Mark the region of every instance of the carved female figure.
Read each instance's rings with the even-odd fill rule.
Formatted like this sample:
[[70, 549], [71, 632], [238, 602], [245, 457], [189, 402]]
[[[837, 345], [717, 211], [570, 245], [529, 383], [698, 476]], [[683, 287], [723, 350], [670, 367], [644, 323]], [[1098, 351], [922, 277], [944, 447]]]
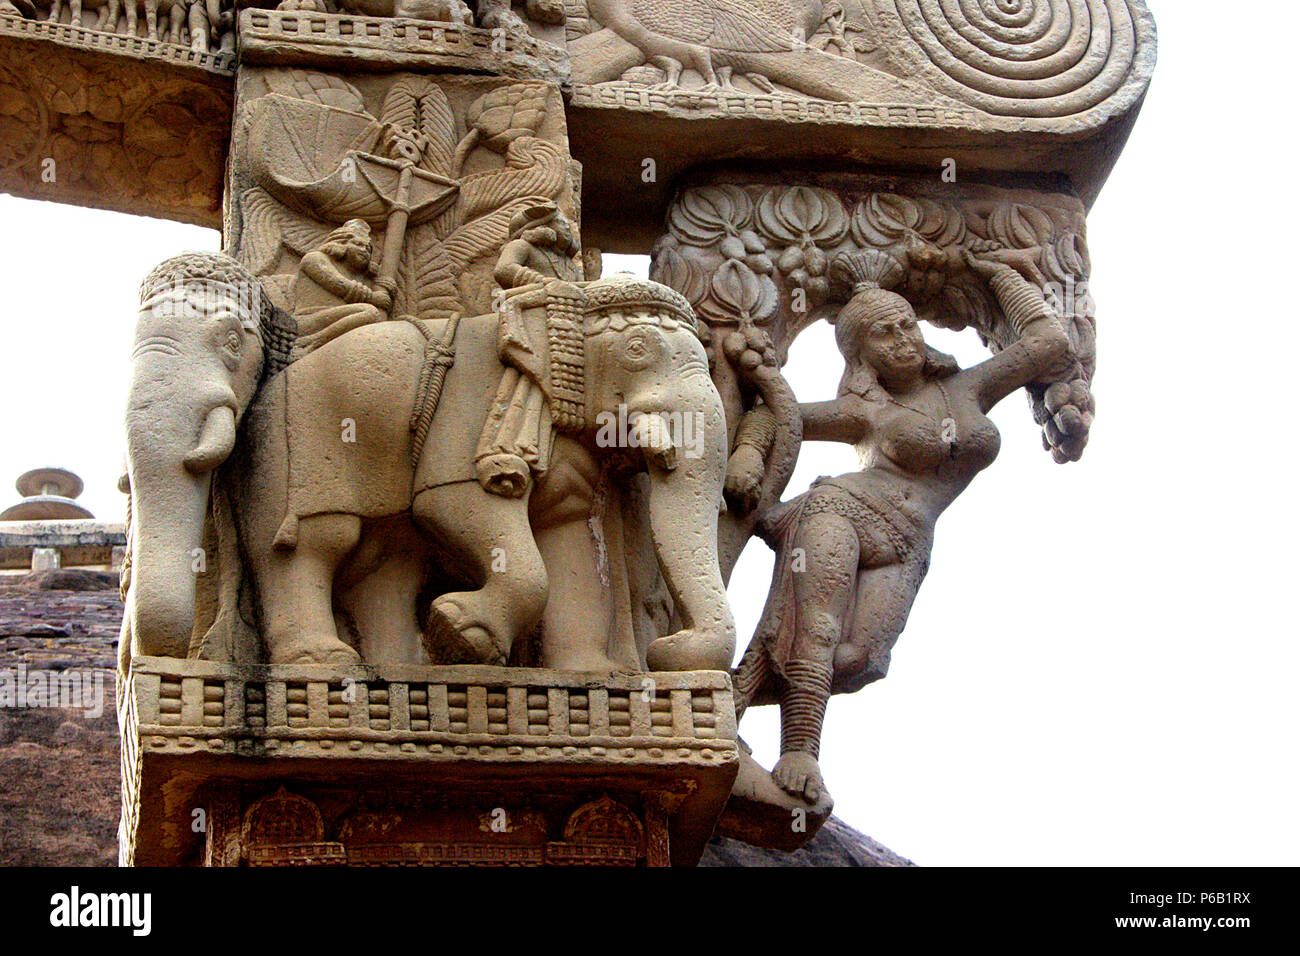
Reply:
[[861, 472], [816, 481], [806, 494], [772, 509], [761, 521], [760, 531], [778, 553], [773, 585], [759, 628], [736, 673], [738, 707], [779, 700], [782, 719], [781, 757], [771, 774], [782, 790], [815, 803], [825, 791], [817, 758], [823, 717], [830, 694], [854, 691], [886, 675], [892, 647], [901, 633], [927, 568], [936, 518], [998, 454], [1000, 437], [987, 412], [1008, 394], [1073, 362], [1068, 339], [1041, 292], [1010, 265], [1015, 255], [994, 252], [978, 259], [967, 252], [967, 265], [986, 280], [1019, 336], [1015, 344], [968, 370], [926, 344], [911, 305], [900, 295], [883, 289], [879, 280], [899, 271], [898, 264], [877, 252], [847, 256], [839, 265], [856, 279], [855, 293], [836, 318], [836, 339], [846, 364], [836, 399], [800, 405], [805, 439], [856, 444], [864, 462]]

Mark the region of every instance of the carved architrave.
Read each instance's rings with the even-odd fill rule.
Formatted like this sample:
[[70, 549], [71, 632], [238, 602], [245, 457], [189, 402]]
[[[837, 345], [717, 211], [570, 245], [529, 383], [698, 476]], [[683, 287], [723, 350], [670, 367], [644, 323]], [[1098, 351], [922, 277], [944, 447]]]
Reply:
[[19, 196], [154, 216], [212, 227], [219, 226], [221, 216], [221, 173], [230, 132], [232, 59], [228, 54], [198, 52], [182, 46], [0, 15], [0, 189]]
[[569, 61], [562, 47], [518, 32], [496, 31], [464, 23], [326, 13], [303, 10], [249, 10], [241, 11], [240, 48], [242, 62], [308, 66], [317, 68], [426, 69], [488, 73], [560, 83], [569, 79]]
[[[609, 251], [630, 252], [650, 238], [655, 217], [668, 201], [674, 178], [694, 166], [721, 158], [830, 163], [853, 162], [935, 167], [947, 157], [969, 171], [1029, 171], [1068, 176], [1086, 205], [1094, 200], [1131, 128], [1155, 65], [1155, 27], [1142, 0], [1025, 0], [1012, 4], [934, 0], [839, 0], [737, 4], [703, 0], [569, 0], [569, 47], [573, 72], [571, 123], [575, 154], [588, 163], [593, 184], [614, 201], [615, 217], [591, 216], [585, 224], [588, 240]], [[604, 135], [614, 112], [626, 136]], [[627, 209], [640, 209], [649, 219], [629, 219]]]

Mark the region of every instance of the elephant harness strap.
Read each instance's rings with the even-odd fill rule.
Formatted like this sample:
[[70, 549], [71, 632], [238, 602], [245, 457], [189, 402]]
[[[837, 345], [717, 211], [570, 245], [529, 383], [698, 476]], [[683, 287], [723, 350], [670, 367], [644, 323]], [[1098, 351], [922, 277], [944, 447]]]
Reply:
[[407, 317], [425, 339], [425, 348], [416, 397], [409, 424], [413, 437], [411, 448], [411, 467], [418, 467], [431, 424], [438, 405], [447, 373], [455, 360], [455, 339], [460, 319], [460, 313], [454, 313], [448, 321], [441, 337], [435, 336], [426, 324], [411, 316]]

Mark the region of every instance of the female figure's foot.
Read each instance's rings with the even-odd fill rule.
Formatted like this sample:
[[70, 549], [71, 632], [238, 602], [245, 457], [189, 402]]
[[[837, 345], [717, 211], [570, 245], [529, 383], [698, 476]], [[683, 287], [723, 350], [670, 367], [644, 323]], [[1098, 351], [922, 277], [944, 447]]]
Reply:
[[811, 804], [815, 804], [826, 792], [817, 758], [810, 754], [800, 751], [791, 751], [782, 755], [771, 773], [774, 780], [782, 790]]

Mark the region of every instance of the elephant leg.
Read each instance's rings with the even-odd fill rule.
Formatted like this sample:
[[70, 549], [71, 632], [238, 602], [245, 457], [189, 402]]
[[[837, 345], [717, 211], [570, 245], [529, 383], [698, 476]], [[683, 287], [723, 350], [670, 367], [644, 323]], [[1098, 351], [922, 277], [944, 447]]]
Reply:
[[210, 48], [209, 27], [204, 3], [200, 0], [192, 0], [187, 15], [191, 49], [200, 52], [208, 52]]
[[274, 600], [264, 601], [264, 635], [270, 662], [276, 664], [344, 664], [361, 662], [359, 655], [339, 638], [333, 608], [334, 578], [340, 563], [359, 542], [362, 520], [354, 515], [324, 514], [299, 519], [296, 546], [288, 553], [276, 553], [270, 559], [261, 591], [265, 595], [276, 595]]
[[647, 664], [653, 670], [727, 670], [731, 665], [736, 643], [736, 630], [721, 576], [717, 547], [717, 524], [726, 464], [726, 431], [722, 408], [715, 391], [710, 399], [694, 406], [701, 410], [664, 414], [668, 420], [677, 419], [676, 454], [669, 454], [658, 439], [644, 444], [650, 478], [649, 505], [650, 532], [660, 568], [684, 627], [680, 631], [653, 641], [647, 649]]
[[170, 43], [177, 44], [181, 42], [182, 31], [185, 25], [188, 12], [184, 6], [177, 2], [169, 10], [169, 27], [170, 31], [168, 37]]
[[416, 522], [432, 535], [460, 570], [480, 585], [477, 589], [449, 593], [436, 598], [431, 605], [423, 639], [433, 663], [474, 663], [505, 664], [516, 638], [533, 630], [545, 607], [547, 595], [547, 575], [528, 521], [528, 493], [518, 498], [506, 498], [487, 493], [474, 480], [425, 489], [417, 495], [411, 509]]
[[339, 575], [339, 603], [355, 631], [355, 646], [367, 664], [428, 664], [417, 615], [417, 601], [430, 557], [427, 543], [414, 527], [403, 521], [378, 523], [364, 527], [362, 542]]
[[344, 599], [344, 605], [357, 633], [357, 647], [366, 663], [377, 665], [428, 663], [422, 644], [416, 613], [417, 599], [424, 573], [423, 565], [414, 554], [390, 556], [381, 566], [351, 589]]

